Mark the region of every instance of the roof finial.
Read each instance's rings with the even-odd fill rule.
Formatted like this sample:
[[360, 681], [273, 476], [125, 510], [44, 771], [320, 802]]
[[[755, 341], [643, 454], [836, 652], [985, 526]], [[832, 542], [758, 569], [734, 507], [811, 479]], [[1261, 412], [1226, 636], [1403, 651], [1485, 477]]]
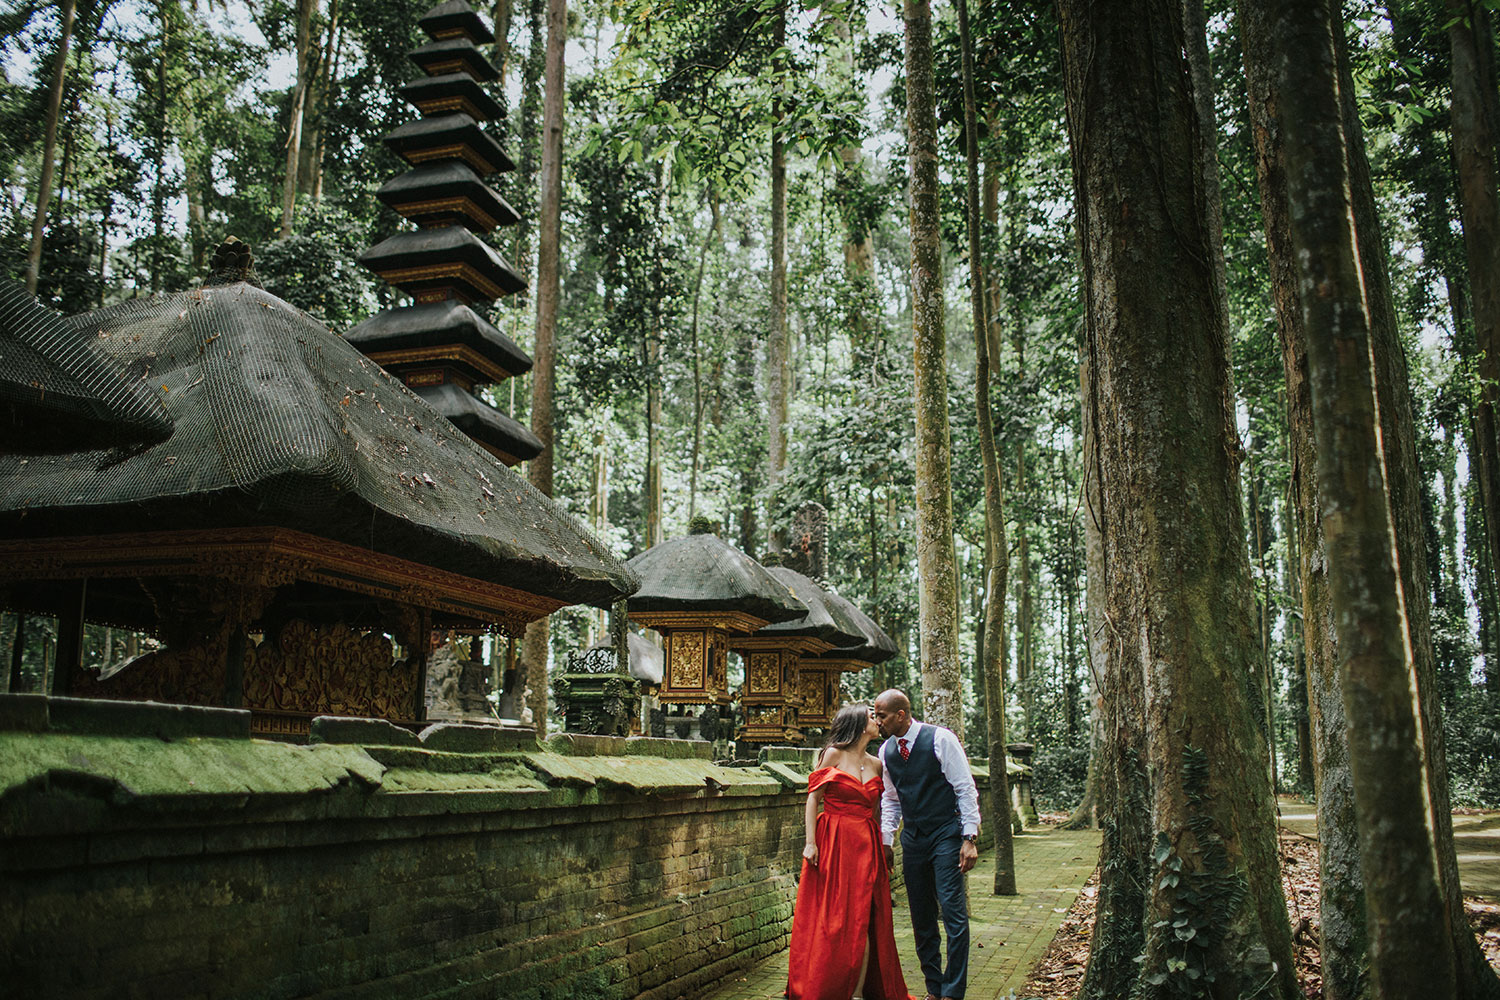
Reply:
[[250, 246], [231, 234], [217, 247], [210, 261], [210, 272], [203, 285], [210, 286], [244, 282], [261, 287], [254, 270], [254, 259]]

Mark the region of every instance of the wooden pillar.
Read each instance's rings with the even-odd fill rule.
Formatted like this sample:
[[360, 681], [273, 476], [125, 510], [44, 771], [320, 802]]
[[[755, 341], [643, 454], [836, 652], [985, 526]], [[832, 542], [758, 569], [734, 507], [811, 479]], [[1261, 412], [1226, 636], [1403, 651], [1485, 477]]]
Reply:
[[418, 611], [419, 621], [413, 650], [417, 671], [417, 679], [413, 719], [417, 721], [425, 721], [427, 717], [426, 690], [428, 667], [432, 644], [432, 617], [430, 609], [422, 608]]
[[13, 693], [18, 692], [20, 688], [23, 663], [23, 653], [26, 636], [25, 624], [27, 616], [21, 612], [16, 613], [16, 623], [7, 690]]
[[51, 679], [50, 693], [55, 696], [68, 696], [71, 692], [75, 673], [80, 670], [84, 632], [84, 609], [86, 600], [87, 580], [68, 583], [67, 599], [58, 620], [59, 631], [56, 660]]

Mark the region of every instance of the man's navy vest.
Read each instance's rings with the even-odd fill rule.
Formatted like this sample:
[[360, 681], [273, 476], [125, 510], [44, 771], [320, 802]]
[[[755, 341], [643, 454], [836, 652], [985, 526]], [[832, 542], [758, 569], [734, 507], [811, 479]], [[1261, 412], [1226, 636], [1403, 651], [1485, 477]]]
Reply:
[[885, 765], [900, 799], [904, 826], [903, 839], [909, 834], [924, 839], [960, 835], [962, 831], [956, 794], [943, 772], [934, 747], [934, 726], [923, 724], [913, 742], [909, 743], [910, 760], [903, 760], [899, 750], [899, 739], [893, 736], [888, 739], [889, 750], [884, 755]]

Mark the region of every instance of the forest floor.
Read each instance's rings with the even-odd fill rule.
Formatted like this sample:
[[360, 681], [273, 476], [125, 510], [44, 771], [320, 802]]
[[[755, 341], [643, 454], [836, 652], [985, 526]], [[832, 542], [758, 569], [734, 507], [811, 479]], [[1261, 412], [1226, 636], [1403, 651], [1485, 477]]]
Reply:
[[[1319, 877], [1314, 806], [1284, 796], [1279, 803], [1281, 814], [1280, 846], [1283, 888], [1294, 932], [1293, 943], [1299, 983], [1309, 1000], [1322, 998], [1318, 936]], [[1492, 966], [1500, 973], [1500, 812], [1464, 812], [1454, 814], [1454, 833], [1467, 911], [1475, 932]], [[1070, 908], [1052, 942], [1017, 996], [1029, 1000], [1072, 1000], [1077, 996], [1088, 958], [1098, 887], [1097, 870]]]

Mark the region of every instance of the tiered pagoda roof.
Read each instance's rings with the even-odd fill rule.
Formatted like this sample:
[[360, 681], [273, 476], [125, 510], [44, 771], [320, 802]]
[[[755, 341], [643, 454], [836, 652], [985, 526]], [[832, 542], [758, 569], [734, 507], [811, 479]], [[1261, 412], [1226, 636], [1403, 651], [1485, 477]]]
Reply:
[[519, 222], [519, 215], [485, 179], [515, 168], [513, 162], [479, 123], [503, 116], [503, 108], [480, 86], [498, 76], [477, 45], [492, 43], [494, 35], [465, 0], [445, 0], [417, 22], [432, 40], [412, 51], [411, 58], [428, 76], [402, 88], [402, 94], [423, 116], [388, 133], [383, 142], [413, 168], [376, 192], [382, 202], [419, 228], [395, 234], [362, 254], [359, 263], [412, 297], [414, 304], [389, 310], [349, 330], [345, 338], [394, 375], [488, 451], [510, 466], [539, 455], [544, 445], [530, 430], [476, 396], [475, 389], [530, 370], [532, 360], [508, 337], [482, 316], [484, 304], [524, 290], [527, 282], [482, 238], [493, 230]]

